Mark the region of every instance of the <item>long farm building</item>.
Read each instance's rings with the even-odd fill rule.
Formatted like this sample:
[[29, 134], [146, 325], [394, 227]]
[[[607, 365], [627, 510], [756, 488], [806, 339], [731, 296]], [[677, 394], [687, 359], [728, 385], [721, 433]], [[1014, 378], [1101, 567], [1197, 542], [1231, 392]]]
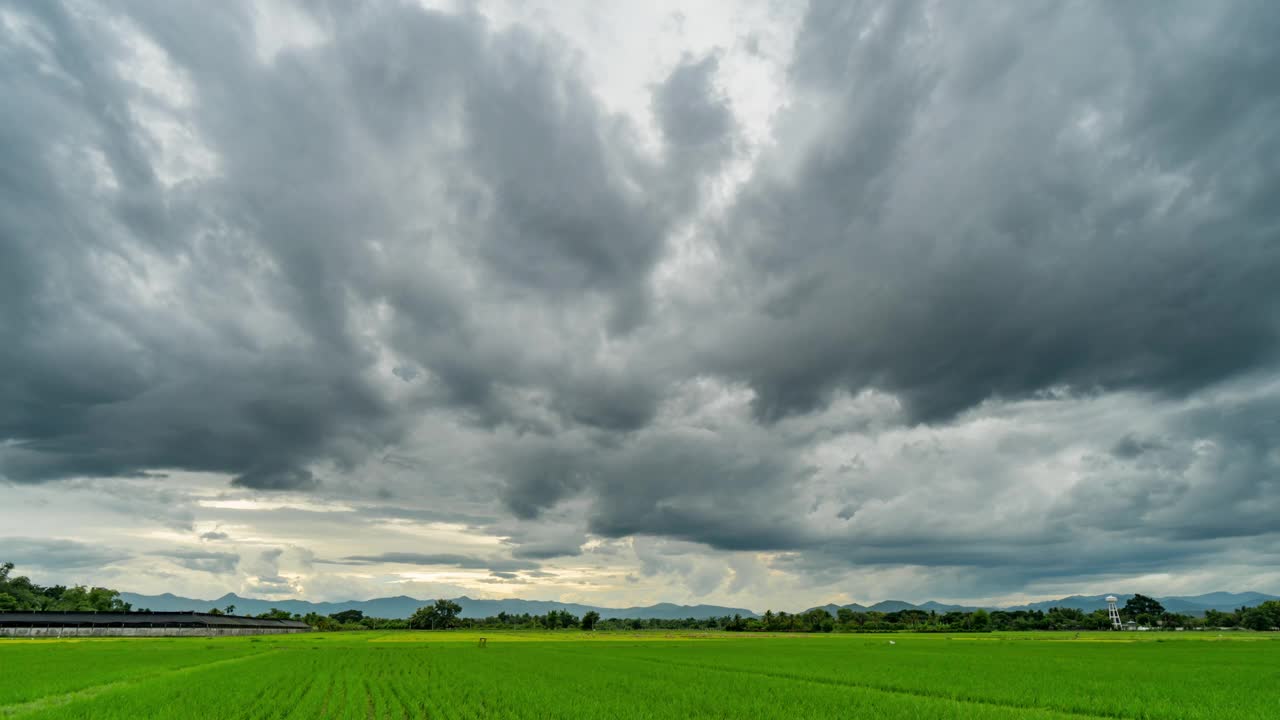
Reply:
[[110, 613], [84, 612], [0, 612], [0, 637], [173, 637], [190, 636], [201, 637], [275, 634], [308, 632], [311, 628], [301, 621], [257, 618], [189, 612], [144, 612]]

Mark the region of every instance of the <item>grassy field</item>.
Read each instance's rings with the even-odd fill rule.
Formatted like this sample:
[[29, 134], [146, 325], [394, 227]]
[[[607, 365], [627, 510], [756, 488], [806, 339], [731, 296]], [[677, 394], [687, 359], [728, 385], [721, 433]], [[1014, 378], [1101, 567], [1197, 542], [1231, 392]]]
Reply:
[[1264, 634], [1164, 634], [822, 635], [780, 636], [662, 632], [588, 634], [564, 630], [557, 633], [359, 633], [212, 639], [0, 640], [0, 718], [646, 718], [970, 718], [975, 720], [1027, 718], [1135, 718], [1275, 720], [1280, 717], [1280, 637]]

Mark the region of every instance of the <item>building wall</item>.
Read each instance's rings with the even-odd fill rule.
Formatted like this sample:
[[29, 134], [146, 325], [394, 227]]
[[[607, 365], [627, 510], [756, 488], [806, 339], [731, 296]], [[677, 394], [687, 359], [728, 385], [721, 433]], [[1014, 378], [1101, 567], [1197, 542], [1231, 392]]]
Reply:
[[0, 637], [23, 638], [96, 637], [207, 637], [288, 634], [308, 632], [310, 628], [247, 628], [243, 627], [189, 628], [102, 627], [94, 628], [70, 628], [42, 627], [38, 628], [0, 627]]

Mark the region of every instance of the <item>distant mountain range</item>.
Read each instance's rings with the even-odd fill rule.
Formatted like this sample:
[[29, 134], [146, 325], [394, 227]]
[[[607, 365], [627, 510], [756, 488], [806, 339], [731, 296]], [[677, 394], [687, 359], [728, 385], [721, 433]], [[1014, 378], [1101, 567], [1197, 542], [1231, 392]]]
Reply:
[[[314, 612], [325, 615], [347, 610], [360, 610], [367, 616], [389, 618], [407, 618], [416, 610], [435, 601], [404, 596], [371, 599], [365, 601], [315, 602], [300, 600], [267, 600], [242, 597], [233, 593], [211, 600], [185, 598], [166, 593], [161, 595], [144, 595], [125, 592], [120, 597], [137, 609], [149, 609], [155, 611], [207, 611], [212, 608], [222, 609], [234, 604], [236, 614], [253, 615], [264, 613], [274, 608], [300, 614]], [[491, 600], [463, 597], [453, 599], [462, 607], [461, 617], [476, 618], [494, 616], [500, 613], [541, 615], [553, 610], [566, 610], [579, 616], [593, 609], [605, 618], [676, 619], [695, 618], [700, 619], [738, 614], [752, 618], [756, 615], [747, 609], [705, 605], [688, 606], [665, 603], [648, 606], [620, 608], [609, 608], [570, 603], [513, 599]]]
[[866, 606], [855, 603], [845, 605], [829, 604], [820, 607], [835, 615], [839, 609], [845, 608], [858, 612], [864, 612], [873, 611], [887, 613], [911, 609], [919, 609], [927, 611], [935, 611], [940, 613], [952, 611], [962, 611], [969, 612], [979, 608], [975, 606], [967, 606], [943, 604], [933, 601], [917, 604], [899, 600], [887, 600], [878, 602], [870, 606]]
[[[390, 618], [407, 618], [417, 609], [434, 601], [405, 596], [336, 602], [313, 602], [302, 600], [267, 600], [243, 597], [232, 593], [210, 600], [181, 597], [166, 593], [161, 595], [143, 595], [125, 592], [120, 597], [135, 608], [159, 611], [202, 611], [236, 605], [236, 614], [257, 615], [274, 608], [300, 614], [314, 612], [324, 615], [353, 609], [362, 611], [366, 616]], [[676, 619], [694, 618], [701, 619], [739, 614], [745, 617], [759, 617], [757, 613], [746, 609], [709, 605], [680, 605], [668, 603], [636, 607], [612, 608], [569, 603], [515, 599], [488, 600], [463, 597], [454, 599], [463, 608], [461, 616], [475, 618], [493, 616], [500, 613], [541, 615], [553, 610], [566, 610], [579, 616], [593, 609], [604, 618]], [[1196, 596], [1156, 597], [1169, 612], [1200, 615], [1209, 609], [1228, 611], [1244, 606], [1255, 606], [1266, 600], [1280, 600], [1280, 596], [1251, 592], [1236, 593], [1215, 592]], [[820, 606], [834, 615], [843, 607], [858, 612], [875, 611], [888, 613], [908, 609], [918, 609], [942, 613], [952, 611], [974, 611], [977, 607], [928, 602], [917, 604], [899, 600], [886, 600], [867, 606], [857, 604]], [[986, 610], [1047, 610], [1053, 607], [1075, 608], [1087, 612], [1106, 608], [1105, 595], [1077, 596], [1005, 607], [986, 606]], [[1121, 605], [1133, 595], [1116, 593]]]
[[[1194, 615], [1202, 615], [1207, 610], [1231, 611], [1243, 606], [1255, 606], [1266, 600], [1280, 600], [1280, 596], [1254, 592], [1233, 593], [1225, 592], [1215, 592], [1194, 596], [1172, 596], [1155, 598], [1170, 612]], [[893, 612], [909, 609], [917, 609], [940, 612], [960, 611], [969, 612], [979, 608], [975, 606], [949, 605], [930, 601], [918, 605], [903, 601], [887, 600], [868, 606], [856, 604], [841, 605], [829, 604], [821, 607], [834, 615], [842, 607], [858, 612], [874, 611]], [[1020, 605], [1004, 606], [982, 606], [987, 610], [1039, 610], [1046, 611], [1052, 607], [1073, 608], [1088, 612], [1107, 608], [1106, 595], [1084, 596], [1076, 595], [1069, 597]], [[1115, 593], [1121, 607], [1133, 594]]]

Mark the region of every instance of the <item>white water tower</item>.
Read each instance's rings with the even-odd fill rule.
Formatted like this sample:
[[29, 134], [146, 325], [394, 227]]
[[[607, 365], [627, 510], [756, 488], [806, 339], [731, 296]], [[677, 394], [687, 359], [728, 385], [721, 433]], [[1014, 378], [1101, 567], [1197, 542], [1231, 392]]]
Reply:
[[1118, 630], [1122, 629], [1122, 625], [1117, 606], [1118, 597], [1112, 596], [1107, 596], [1105, 599], [1108, 605], [1108, 613], [1113, 629]]

